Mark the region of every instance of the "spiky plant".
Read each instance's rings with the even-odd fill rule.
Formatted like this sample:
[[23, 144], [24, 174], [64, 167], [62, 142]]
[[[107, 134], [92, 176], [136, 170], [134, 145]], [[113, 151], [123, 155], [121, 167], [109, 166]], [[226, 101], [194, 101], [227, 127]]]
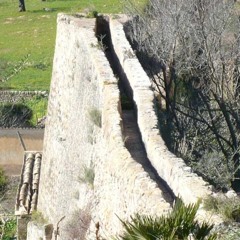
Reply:
[[171, 213], [166, 216], [157, 217], [149, 216], [144, 216], [137, 214], [135, 216], [131, 217], [131, 221], [121, 221], [124, 227], [124, 232], [117, 240], [128, 240], [185, 240], [189, 239], [200, 240], [213, 240], [217, 239], [216, 234], [209, 234], [214, 225], [210, 225], [204, 222], [201, 225], [195, 218], [196, 214], [199, 207], [199, 203], [193, 204], [185, 205], [181, 199], [177, 199], [175, 204]]

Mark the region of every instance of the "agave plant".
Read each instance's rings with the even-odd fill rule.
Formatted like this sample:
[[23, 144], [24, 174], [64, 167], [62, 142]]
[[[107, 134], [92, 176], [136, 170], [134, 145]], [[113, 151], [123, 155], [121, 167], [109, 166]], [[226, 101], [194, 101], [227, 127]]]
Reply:
[[116, 239], [121, 240], [184, 240], [213, 240], [217, 239], [216, 234], [209, 234], [214, 225], [209, 225], [208, 223], [204, 222], [200, 224], [195, 218], [197, 211], [199, 207], [199, 203], [193, 204], [185, 205], [181, 199], [177, 199], [175, 204], [171, 213], [166, 216], [156, 217], [137, 214], [131, 217], [131, 221], [124, 221], [120, 219], [124, 227], [124, 232], [121, 236]]

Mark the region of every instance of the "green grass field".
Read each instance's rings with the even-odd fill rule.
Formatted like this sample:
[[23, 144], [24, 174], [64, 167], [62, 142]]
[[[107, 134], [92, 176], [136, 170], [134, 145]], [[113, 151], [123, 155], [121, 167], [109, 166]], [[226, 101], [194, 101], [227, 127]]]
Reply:
[[[95, 11], [102, 13], [122, 13], [125, 0], [48, 0], [44, 1], [38, 0], [25, 0], [26, 12], [18, 12], [18, 0], [0, 0], [0, 90], [49, 90], [52, 70], [52, 65], [56, 32], [56, 22], [58, 12], [64, 12], [70, 14], [74, 14], [78, 12], [84, 12], [90, 15]], [[33, 110], [33, 116], [30, 124], [35, 125], [38, 118], [44, 116], [47, 110], [47, 98], [36, 98], [22, 103], [29, 107]], [[142, 6], [148, 0], [134, 0], [137, 4]]]
[[[0, 0], [0, 81], [0, 89], [35, 90], [49, 90], [51, 76], [53, 55], [54, 55], [54, 47], [56, 31], [56, 19], [59, 12], [73, 13], [80, 12], [88, 12], [95, 11], [103, 13], [117, 13], [122, 12], [122, 0], [49, 0], [45, 1], [37, 0], [25, 0], [27, 12], [18, 12], [18, 0]], [[50, 8], [53, 11], [45, 11]]]

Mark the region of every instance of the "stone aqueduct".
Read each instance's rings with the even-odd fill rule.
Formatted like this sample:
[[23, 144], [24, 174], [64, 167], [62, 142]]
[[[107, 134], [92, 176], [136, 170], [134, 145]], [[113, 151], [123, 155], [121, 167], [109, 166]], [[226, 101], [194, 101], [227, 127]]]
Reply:
[[[42, 212], [50, 224], [44, 227], [32, 223], [28, 224], [28, 240], [45, 239], [51, 239], [51, 229], [55, 229], [55, 236], [63, 240], [78, 239], [79, 234], [86, 235], [86, 239], [96, 239], [96, 233], [104, 239], [109, 239], [121, 232], [121, 223], [119, 219], [128, 219], [135, 213], [161, 215], [170, 210], [174, 196], [179, 196], [187, 203], [192, 203], [212, 193], [211, 187], [187, 167], [182, 159], [178, 158], [168, 151], [159, 133], [158, 126], [158, 120], [155, 112], [154, 97], [150, 81], [131, 48], [126, 38], [121, 21], [111, 16], [103, 18], [96, 24], [95, 20], [70, 16], [59, 14], [52, 79], [49, 100], [47, 121], [45, 131], [38, 204], [38, 211]], [[133, 117], [128, 118], [128, 111], [121, 108], [121, 96], [123, 92], [134, 104]], [[101, 42], [96, 38], [108, 34], [108, 43], [111, 56], [103, 52]], [[213, 221], [220, 221], [218, 217], [211, 216], [200, 208], [198, 218]], [[95, 176], [93, 184], [87, 177], [86, 173], [89, 169], [94, 170]], [[139, 139], [139, 143], [127, 146], [128, 142], [137, 135]], [[101, 114], [101, 126], [94, 120]], [[143, 148], [147, 160], [141, 159]], [[135, 127], [127, 124], [135, 120]], [[133, 127], [138, 135], [132, 132]], [[52, 239], [56, 239], [53, 232]]]

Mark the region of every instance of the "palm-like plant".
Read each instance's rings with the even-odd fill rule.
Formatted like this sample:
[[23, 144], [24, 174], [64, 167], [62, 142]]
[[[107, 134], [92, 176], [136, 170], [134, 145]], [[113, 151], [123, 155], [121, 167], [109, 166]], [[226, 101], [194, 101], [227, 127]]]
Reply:
[[131, 217], [131, 221], [121, 221], [124, 227], [124, 232], [117, 240], [128, 240], [185, 240], [189, 239], [196, 240], [213, 240], [217, 239], [216, 234], [209, 234], [214, 225], [210, 225], [204, 222], [200, 224], [195, 218], [197, 211], [199, 207], [199, 203], [193, 204], [185, 205], [181, 199], [177, 199], [175, 204], [171, 213], [166, 216], [156, 217], [148, 216], [144, 216], [137, 214], [133, 217]]

